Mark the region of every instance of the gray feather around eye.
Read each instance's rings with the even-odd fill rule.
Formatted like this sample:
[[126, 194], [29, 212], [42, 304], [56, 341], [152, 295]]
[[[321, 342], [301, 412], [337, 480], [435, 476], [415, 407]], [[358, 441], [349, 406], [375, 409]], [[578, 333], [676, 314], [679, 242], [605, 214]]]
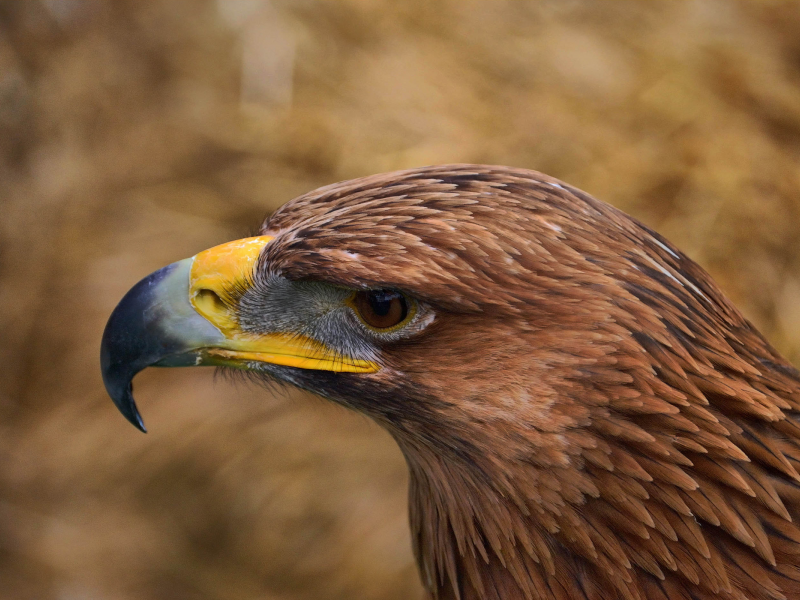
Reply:
[[354, 290], [314, 281], [291, 281], [278, 275], [272, 275], [258, 281], [244, 293], [239, 302], [239, 324], [243, 331], [254, 334], [277, 333], [305, 336], [314, 339], [348, 357], [367, 360], [379, 360], [381, 344], [398, 340], [413, 334], [426, 326], [433, 318], [431, 309], [417, 303], [418, 310], [414, 318], [403, 328], [389, 333], [380, 333], [372, 331], [363, 324], [346, 302], [353, 294]]

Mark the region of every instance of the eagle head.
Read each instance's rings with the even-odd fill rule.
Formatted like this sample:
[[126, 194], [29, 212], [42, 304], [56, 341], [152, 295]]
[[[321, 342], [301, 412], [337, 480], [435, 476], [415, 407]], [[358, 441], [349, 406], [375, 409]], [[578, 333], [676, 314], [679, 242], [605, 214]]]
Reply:
[[434, 598], [623, 598], [777, 598], [800, 591], [794, 557], [800, 554], [800, 533], [791, 519], [800, 517], [798, 411], [800, 377], [724, 297], [706, 273], [660, 236], [618, 210], [552, 178], [528, 170], [472, 165], [447, 165], [379, 175], [324, 187], [291, 201], [266, 220], [258, 236], [227, 243], [161, 269], [132, 288], [112, 314], [104, 334], [101, 353], [104, 381], [113, 401], [131, 422], [144, 429], [130, 391], [132, 376], [147, 366], [217, 365], [300, 387], [370, 416], [390, 432], [403, 451], [411, 472], [410, 505], [413, 542], [425, 586]]

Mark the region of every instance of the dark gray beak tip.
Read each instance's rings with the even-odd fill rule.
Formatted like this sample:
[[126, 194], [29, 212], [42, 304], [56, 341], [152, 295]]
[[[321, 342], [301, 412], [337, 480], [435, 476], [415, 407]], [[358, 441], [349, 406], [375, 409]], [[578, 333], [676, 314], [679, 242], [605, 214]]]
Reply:
[[115, 404], [124, 417], [139, 430], [144, 433], [148, 433], [132, 395], [132, 385], [129, 384], [128, 388], [122, 397], [118, 399], [116, 398], [113, 399]]
[[132, 394], [132, 379], [135, 374], [130, 367], [113, 360], [109, 349], [108, 332], [107, 327], [101, 347], [101, 365], [104, 384], [108, 393], [115, 405], [125, 418], [139, 430], [146, 433], [146, 429]]
[[156, 294], [159, 283], [173, 270], [174, 266], [170, 265], [150, 275], [139, 282], [127, 293], [112, 313], [104, 331], [101, 346], [100, 358], [103, 381], [107, 391], [114, 403], [125, 418], [142, 432], [146, 432], [142, 419], [137, 409], [132, 393], [132, 379], [140, 371], [156, 362], [171, 350], [168, 343], [163, 340], [158, 325], [158, 319], [153, 317], [159, 314]]
[[147, 430], [139, 413], [132, 398], [130, 404], [131, 412], [122, 411], [127, 420], [143, 433], [147, 433]]
[[139, 413], [132, 396], [130, 390], [127, 395], [128, 399], [125, 400], [126, 409], [123, 409], [118, 403], [117, 406], [125, 418], [139, 430], [143, 433], [147, 433], [147, 430]]

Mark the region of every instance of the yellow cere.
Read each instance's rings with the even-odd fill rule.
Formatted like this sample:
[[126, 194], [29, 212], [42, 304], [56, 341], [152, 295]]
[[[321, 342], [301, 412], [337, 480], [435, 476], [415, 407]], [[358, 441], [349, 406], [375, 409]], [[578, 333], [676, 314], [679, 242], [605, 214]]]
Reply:
[[229, 242], [201, 252], [194, 257], [190, 274], [189, 295], [193, 307], [225, 336], [225, 340], [216, 347], [206, 349], [207, 354], [224, 362], [240, 363], [246, 360], [307, 369], [357, 373], [371, 373], [380, 370], [375, 362], [345, 357], [314, 340], [305, 336], [276, 333], [261, 335], [248, 334], [240, 330], [234, 312], [235, 308], [230, 301], [227, 290], [250, 279], [262, 249], [273, 238], [269, 236], [259, 236]]
[[197, 311], [212, 323], [225, 335], [238, 329], [238, 325], [231, 312], [227, 291], [236, 282], [246, 280], [252, 272], [263, 247], [273, 239], [269, 236], [259, 236], [237, 240], [208, 249], [197, 254], [194, 258], [190, 274], [190, 300]]

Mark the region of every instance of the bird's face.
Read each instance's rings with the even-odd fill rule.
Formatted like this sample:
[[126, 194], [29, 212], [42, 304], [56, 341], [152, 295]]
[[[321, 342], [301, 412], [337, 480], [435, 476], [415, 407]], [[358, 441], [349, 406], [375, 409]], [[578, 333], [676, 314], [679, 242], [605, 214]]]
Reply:
[[[360, 289], [312, 279], [292, 280], [273, 269], [264, 254], [275, 236], [264, 235], [228, 242], [166, 267], [148, 276], [129, 292], [112, 315], [103, 340], [102, 354], [104, 381], [122, 413], [138, 427], [143, 427], [131, 395], [131, 377], [145, 366], [187, 366], [210, 365], [230, 367], [264, 375], [331, 396], [334, 388], [356, 375], [365, 380], [383, 379], [393, 360], [384, 349], [423, 331], [435, 318], [431, 307], [406, 293], [387, 287]], [[340, 391], [336, 399], [348, 403]]]
[[555, 182], [506, 171], [499, 177], [488, 177], [462, 167], [384, 175], [323, 188], [288, 203], [265, 223], [259, 236], [221, 245], [155, 272], [132, 289], [112, 314], [103, 339], [102, 358], [105, 385], [118, 407], [132, 423], [143, 428], [131, 394], [132, 376], [147, 366], [223, 365], [304, 388], [371, 416], [392, 432], [407, 454], [421, 449], [474, 463], [490, 461], [487, 467], [512, 461], [564, 467], [590, 440], [580, 432], [589, 420], [588, 402], [600, 372], [615, 362], [621, 340], [629, 338], [616, 316], [626, 309], [620, 281], [607, 274], [632, 272], [625, 226], [609, 206], [569, 194]]

